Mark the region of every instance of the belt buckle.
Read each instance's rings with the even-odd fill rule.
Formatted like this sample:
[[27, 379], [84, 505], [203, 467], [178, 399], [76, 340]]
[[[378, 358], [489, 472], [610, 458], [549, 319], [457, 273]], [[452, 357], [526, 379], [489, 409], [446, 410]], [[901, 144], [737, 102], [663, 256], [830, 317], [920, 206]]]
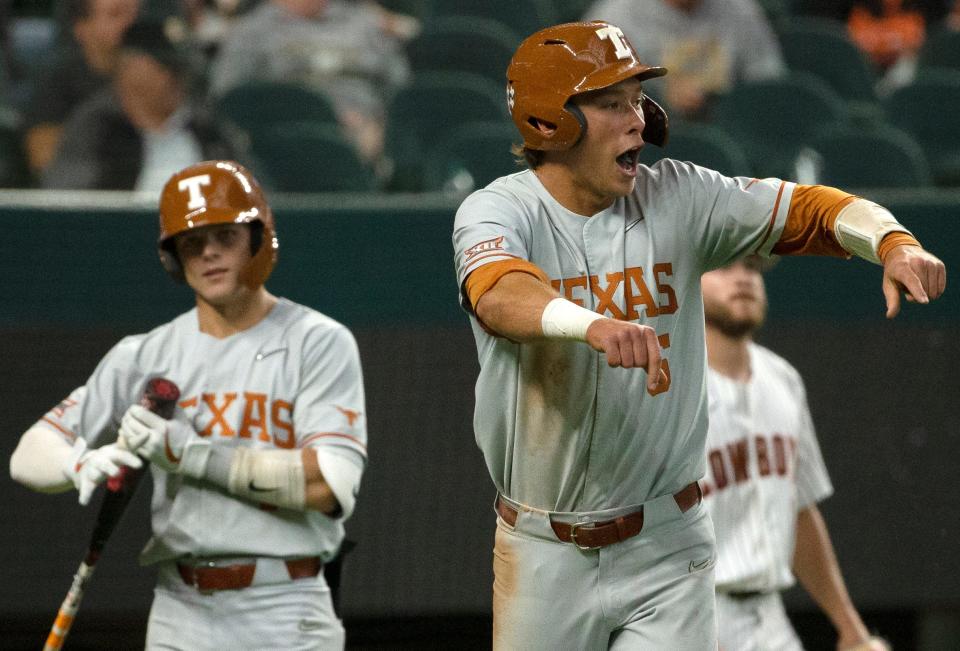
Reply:
[[592, 522], [576, 522], [571, 524], [570, 535], [571, 542], [579, 549], [583, 551], [591, 551], [599, 548], [599, 545], [589, 546], [580, 543], [577, 538], [577, 530], [582, 527], [589, 524], [592, 525]]

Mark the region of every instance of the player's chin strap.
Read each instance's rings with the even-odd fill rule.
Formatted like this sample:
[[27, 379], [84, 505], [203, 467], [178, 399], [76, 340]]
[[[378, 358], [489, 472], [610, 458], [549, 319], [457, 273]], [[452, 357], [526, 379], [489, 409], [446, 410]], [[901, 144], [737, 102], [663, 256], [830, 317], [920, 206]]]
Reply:
[[913, 236], [906, 228], [902, 226], [888, 210], [877, 204], [861, 198], [856, 198], [840, 210], [835, 222], [834, 231], [838, 242], [847, 252], [880, 265], [879, 246], [884, 237], [890, 233], [901, 232]]

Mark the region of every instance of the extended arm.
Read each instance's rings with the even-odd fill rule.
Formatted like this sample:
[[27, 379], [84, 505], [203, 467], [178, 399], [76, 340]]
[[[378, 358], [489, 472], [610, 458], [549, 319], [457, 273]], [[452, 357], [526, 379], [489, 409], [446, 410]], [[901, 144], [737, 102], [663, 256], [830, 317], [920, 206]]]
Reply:
[[489, 330], [517, 342], [528, 342], [546, 338], [584, 341], [595, 350], [606, 354], [608, 364], [613, 367], [644, 368], [648, 374], [648, 387], [652, 390], [667, 379], [661, 370], [661, 354], [655, 331], [650, 327], [604, 317], [563, 298], [545, 281], [541, 271], [539, 276], [525, 271], [511, 270], [501, 274], [497, 268], [501, 263], [490, 263], [467, 278], [466, 288], [477, 317]]
[[836, 189], [823, 186], [797, 186], [793, 194], [785, 226], [772, 251], [777, 254], [790, 255], [802, 254], [845, 256], [854, 255], [884, 266], [882, 287], [886, 302], [886, 316], [891, 319], [899, 312], [901, 290], [911, 302], [927, 303], [939, 297], [945, 289], [946, 275], [944, 263], [922, 248], [919, 242], [882, 206]]
[[842, 651], [853, 648], [861, 648], [865, 651], [886, 649], [878, 640], [875, 646], [847, 591], [824, 520], [817, 507], [813, 505], [799, 511], [797, 516], [796, 543], [793, 565], [793, 571], [802, 585], [833, 624], [838, 634], [837, 648]]

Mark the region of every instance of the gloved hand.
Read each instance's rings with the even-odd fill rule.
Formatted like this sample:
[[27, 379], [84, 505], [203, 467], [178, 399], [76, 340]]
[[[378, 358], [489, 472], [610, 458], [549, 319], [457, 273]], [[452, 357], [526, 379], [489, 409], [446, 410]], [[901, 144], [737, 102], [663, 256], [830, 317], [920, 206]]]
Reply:
[[96, 487], [111, 477], [119, 477], [121, 466], [127, 466], [138, 468], [142, 466], [142, 460], [134, 454], [115, 443], [110, 444], [94, 449], [88, 449], [86, 439], [77, 438], [63, 471], [66, 477], [70, 479], [79, 492], [79, 504], [87, 505]]
[[146, 458], [167, 472], [183, 474], [200, 479], [204, 473], [210, 449], [210, 441], [199, 437], [194, 429], [188, 422], [178, 419], [167, 420], [140, 405], [131, 405], [122, 418], [118, 437], [127, 448]]

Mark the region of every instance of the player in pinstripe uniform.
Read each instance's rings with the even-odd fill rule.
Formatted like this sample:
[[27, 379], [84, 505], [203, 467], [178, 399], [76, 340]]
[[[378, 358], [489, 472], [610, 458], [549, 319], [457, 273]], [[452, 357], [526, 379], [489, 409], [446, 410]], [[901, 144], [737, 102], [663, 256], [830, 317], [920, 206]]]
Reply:
[[799, 580], [837, 629], [839, 651], [882, 651], [887, 645], [869, 635], [846, 590], [825, 525], [816, 503], [832, 494], [832, 487], [820, 452], [800, 375], [788, 362], [750, 339], [764, 319], [767, 304], [759, 257], [751, 256], [703, 275], [701, 282], [704, 304], [709, 369], [707, 376], [709, 423], [707, 438], [707, 474], [701, 482], [705, 504], [714, 521], [717, 543], [716, 588], [720, 646], [725, 651], [797, 651], [802, 647], [784, 611], [779, 592]]
[[[343, 521], [352, 514], [366, 459], [366, 432], [363, 383], [357, 346], [348, 328], [315, 311], [269, 293], [263, 285], [276, 262], [278, 243], [271, 210], [256, 180], [241, 166], [230, 161], [206, 161], [180, 171], [165, 184], [160, 207], [160, 257], [171, 277], [193, 289], [197, 306], [151, 332], [123, 338], [103, 359], [87, 382], [25, 432], [10, 463], [13, 477], [38, 491], [57, 492], [76, 487], [84, 504], [98, 484], [118, 474], [120, 465], [139, 466], [145, 458], [153, 470], [152, 536], [140, 560], [157, 568], [158, 578], [145, 641], [148, 649], [340, 649], [346, 636], [320, 568], [337, 553], [344, 536]], [[147, 382], [158, 375], [177, 383], [182, 395], [172, 420], [166, 421], [137, 404]]]
[[650, 168], [637, 163], [644, 143], [666, 144], [667, 122], [665, 111], [643, 93], [643, 80], [667, 74], [665, 69], [642, 63], [617, 26], [596, 22], [559, 25], [538, 32], [522, 42], [508, 67], [507, 101], [524, 143], [523, 156], [531, 169], [498, 179], [464, 200], [455, 218], [453, 240], [461, 303], [470, 315], [481, 367], [476, 387], [475, 434], [498, 492], [498, 524], [494, 554], [494, 647], [500, 649], [708, 649], [716, 647], [713, 526], [699, 502], [707, 421], [701, 274], [748, 253], [857, 255], [881, 264], [889, 316], [897, 313], [901, 290], [922, 303], [942, 294], [945, 269], [882, 207], [831, 188], [798, 185], [777, 179], [728, 178], [702, 167], [665, 158]]

